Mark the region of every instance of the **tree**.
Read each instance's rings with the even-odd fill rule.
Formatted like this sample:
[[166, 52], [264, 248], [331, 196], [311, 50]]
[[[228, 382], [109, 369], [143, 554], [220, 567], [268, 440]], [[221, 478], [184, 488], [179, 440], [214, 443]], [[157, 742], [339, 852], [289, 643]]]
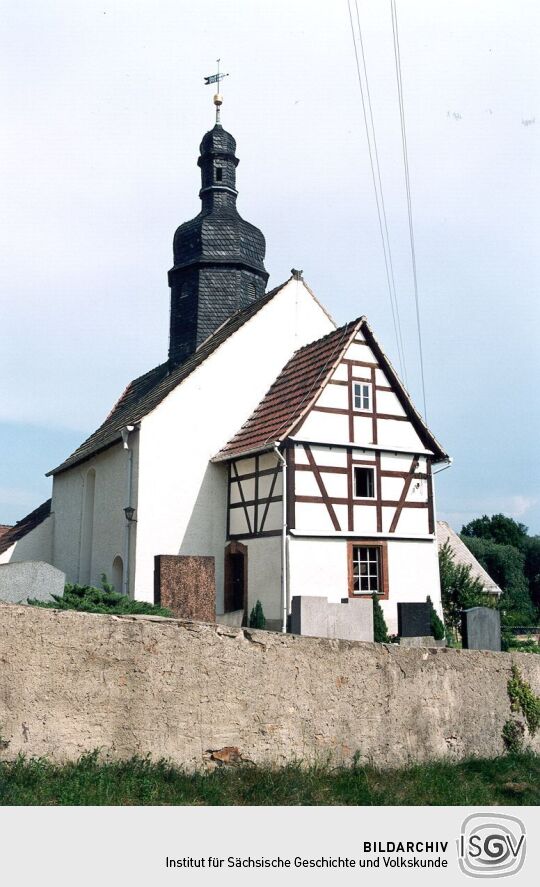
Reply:
[[441, 595], [444, 617], [446, 626], [455, 633], [459, 632], [461, 619], [461, 610], [470, 608], [474, 606], [494, 606], [493, 596], [487, 593], [479, 579], [471, 575], [471, 567], [467, 565], [456, 565], [454, 561], [454, 555], [448, 540], [439, 551], [439, 567], [441, 586]]
[[430, 615], [431, 633], [435, 640], [442, 640], [445, 636], [445, 626], [434, 607], [433, 603], [430, 596], [427, 596], [427, 601], [430, 607]]
[[385, 643], [389, 643], [389, 639], [388, 630], [381, 605], [377, 593], [373, 593], [372, 597], [373, 603], [373, 615], [374, 637], [374, 642]]
[[529, 590], [532, 601], [538, 607], [540, 607], [540, 536], [527, 537], [525, 548], [525, 574], [529, 583]]
[[257, 629], [264, 629], [266, 625], [266, 620], [260, 600], [257, 601], [250, 614], [249, 627]]
[[490, 517], [486, 515], [480, 518], [475, 519], [463, 527], [460, 535], [466, 537], [488, 539], [502, 545], [510, 545], [520, 550], [524, 549], [528, 535], [528, 528], [521, 523], [517, 522], [512, 518], [502, 514], [496, 514]]
[[500, 544], [488, 538], [474, 537], [465, 537], [463, 541], [497, 584], [502, 588], [503, 594], [499, 602], [499, 608], [507, 615], [512, 612], [515, 617], [507, 620], [516, 624], [529, 624], [536, 620], [536, 613], [530, 596], [528, 583], [524, 572], [525, 564], [525, 554], [514, 546], [506, 544]]

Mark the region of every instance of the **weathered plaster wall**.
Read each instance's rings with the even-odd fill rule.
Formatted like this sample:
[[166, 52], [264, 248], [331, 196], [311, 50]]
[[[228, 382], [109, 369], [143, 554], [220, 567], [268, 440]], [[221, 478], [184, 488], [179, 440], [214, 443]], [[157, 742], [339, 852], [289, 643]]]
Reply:
[[[202, 766], [212, 751], [235, 746], [243, 757], [257, 763], [281, 764], [290, 759], [350, 761], [356, 752], [385, 766], [446, 756], [495, 755], [502, 752], [501, 729], [511, 713], [506, 687], [513, 661], [538, 694], [540, 690], [540, 657], [533, 655], [390, 647], [383, 645], [292, 636], [146, 617], [113, 617], [39, 609], [5, 604], [0, 606], [0, 730], [4, 757], [12, 758], [20, 752], [66, 761], [98, 746], [117, 758], [149, 753], [155, 758], [165, 756], [190, 768]], [[533, 744], [540, 751], [539, 738]]]

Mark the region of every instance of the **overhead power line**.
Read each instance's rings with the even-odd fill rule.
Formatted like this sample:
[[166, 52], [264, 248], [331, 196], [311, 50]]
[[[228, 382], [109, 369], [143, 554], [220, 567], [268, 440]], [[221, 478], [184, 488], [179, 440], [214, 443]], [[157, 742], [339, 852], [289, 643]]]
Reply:
[[357, 0], [355, 0], [355, 7], [361, 56], [367, 95], [367, 110], [360, 66], [360, 62], [350, 0], [348, 0], [348, 8], [357, 72], [371, 171], [385, 266], [387, 283], [397, 347], [398, 358], [401, 374], [407, 386], [407, 379], [405, 359], [394, 273], [380, 169], [368, 77]]
[[413, 277], [420, 364], [421, 378], [424, 412], [424, 419], [427, 420], [427, 413], [422, 338], [419, 301], [414, 231], [413, 222], [411, 191], [406, 133], [404, 101], [402, 81], [399, 36], [396, 4], [396, 0], [390, 0], [391, 9], [395, 64], [401, 126], [402, 146], [405, 177], [410, 245]]

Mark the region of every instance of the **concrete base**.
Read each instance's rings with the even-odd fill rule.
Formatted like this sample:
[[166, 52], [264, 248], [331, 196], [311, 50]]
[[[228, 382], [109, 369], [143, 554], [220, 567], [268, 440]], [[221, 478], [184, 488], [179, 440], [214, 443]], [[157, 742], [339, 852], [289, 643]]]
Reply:
[[244, 615], [244, 610], [238, 610], [222, 614], [217, 615], [216, 622], [219, 624], [225, 625], [233, 627], [241, 627]]
[[290, 625], [291, 633], [306, 636], [316, 637], [337, 638], [347, 640], [373, 641], [374, 634], [373, 625], [373, 603], [371, 599], [345, 599], [340, 603], [329, 603], [327, 597], [313, 596], [294, 596], [292, 602]]
[[41, 561], [24, 561], [0, 565], [0, 601], [26, 604], [28, 598], [44, 601], [53, 601], [52, 595], [63, 596], [66, 574], [49, 564]]
[[441, 643], [440, 641], [436, 641], [433, 636], [420, 636], [416, 637], [399, 637], [399, 645], [407, 647], [428, 647], [445, 646], [447, 642]]

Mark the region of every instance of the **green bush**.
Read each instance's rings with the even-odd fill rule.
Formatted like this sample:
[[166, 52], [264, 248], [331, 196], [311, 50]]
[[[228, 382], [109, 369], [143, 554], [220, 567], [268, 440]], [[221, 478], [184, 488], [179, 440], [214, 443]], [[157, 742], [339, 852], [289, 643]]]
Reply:
[[28, 599], [28, 604], [33, 606], [63, 610], [74, 610], [84, 612], [114, 615], [154, 615], [169, 617], [173, 614], [168, 610], [143, 601], [137, 601], [114, 591], [113, 586], [108, 583], [105, 574], [102, 574], [102, 588], [66, 583], [63, 596], [53, 595], [53, 601], [45, 602], [32, 599]]
[[487, 593], [479, 579], [472, 576], [470, 565], [456, 565], [454, 561], [454, 555], [448, 540], [439, 551], [439, 566], [441, 586], [441, 596], [445, 623], [450, 635], [457, 636], [461, 623], [461, 611], [476, 606], [485, 606], [492, 607], [496, 605], [495, 596]]
[[508, 694], [511, 704], [511, 708], [513, 712], [520, 712], [526, 720], [530, 735], [534, 736], [540, 726], [540, 697], [536, 696], [529, 683], [524, 680], [518, 667], [514, 664], [511, 668], [511, 677], [508, 682], [507, 686]]
[[502, 731], [502, 738], [506, 749], [509, 754], [519, 754], [523, 748], [525, 731], [524, 724], [520, 721], [509, 719], [505, 722]]
[[373, 614], [374, 636], [374, 641], [380, 643], [389, 643], [390, 639], [388, 634], [388, 630], [379, 598], [378, 593], [373, 593], [372, 597], [373, 603]]
[[430, 606], [430, 619], [432, 636], [433, 636], [435, 640], [442, 640], [446, 634], [445, 626], [434, 607], [430, 596], [427, 596], [427, 601]]
[[265, 629], [266, 624], [266, 620], [260, 600], [257, 601], [250, 614], [249, 627], [257, 629]]

